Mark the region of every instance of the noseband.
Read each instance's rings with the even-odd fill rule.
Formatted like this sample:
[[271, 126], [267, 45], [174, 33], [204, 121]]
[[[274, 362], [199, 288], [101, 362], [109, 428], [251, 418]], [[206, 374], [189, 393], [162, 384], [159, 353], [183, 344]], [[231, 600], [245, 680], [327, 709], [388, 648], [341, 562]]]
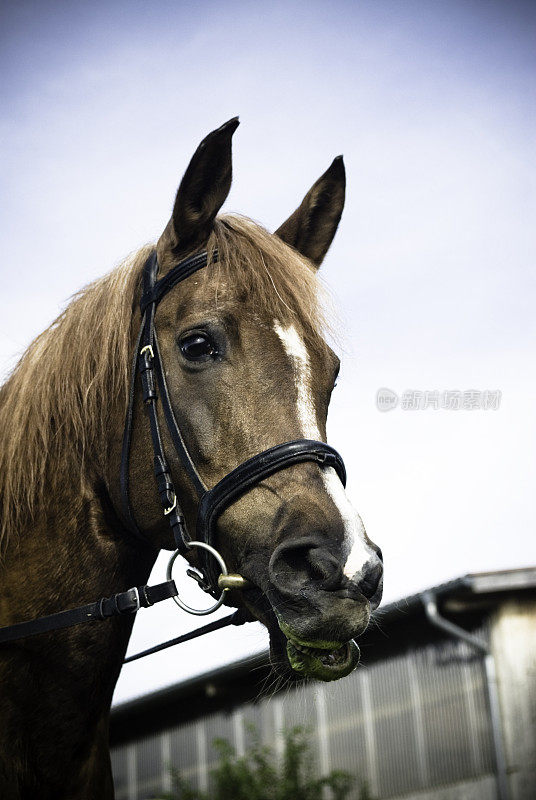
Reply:
[[[155, 312], [159, 303], [173, 287], [207, 265], [209, 255], [205, 251], [182, 261], [158, 280], [158, 256], [153, 251], [144, 265], [140, 309], [142, 318], [133, 358], [128, 406], [122, 448], [120, 475], [121, 502], [124, 520], [133, 536], [154, 547], [147, 534], [140, 529], [135, 520], [129, 494], [129, 466], [137, 373], [140, 377], [143, 398], [149, 421], [154, 458], [154, 473], [163, 513], [167, 518], [172, 531], [177, 550], [172, 557], [168, 571], [170, 580], [172, 564], [178, 554], [184, 555], [193, 547], [199, 548], [202, 571], [189, 571], [203, 589], [219, 599], [216, 605], [206, 611], [212, 611], [223, 602], [224, 594], [218, 586], [219, 571], [214, 567], [217, 562], [223, 573], [227, 572], [221, 556], [215, 548], [218, 519], [227, 507], [265, 478], [292, 465], [308, 461], [334, 468], [344, 486], [347, 479], [342, 457], [326, 443], [312, 440], [296, 440], [277, 445], [259, 453], [242, 463], [226, 475], [212, 489], [207, 489], [188, 450], [176, 420], [170, 398], [161, 357], [155, 322]], [[189, 537], [163, 446], [157, 410], [158, 399], [177, 456], [199, 500], [195, 539]], [[217, 252], [213, 251], [212, 262], [219, 260]]]

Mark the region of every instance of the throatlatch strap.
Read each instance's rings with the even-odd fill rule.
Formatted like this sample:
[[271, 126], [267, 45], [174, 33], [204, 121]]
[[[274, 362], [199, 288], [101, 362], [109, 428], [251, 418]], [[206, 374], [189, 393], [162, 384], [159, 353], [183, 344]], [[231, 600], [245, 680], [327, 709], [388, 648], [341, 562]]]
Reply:
[[144, 315], [136, 341], [132, 362], [128, 404], [122, 443], [120, 474], [120, 489], [123, 517], [129, 531], [140, 541], [147, 545], [153, 546], [149, 540], [141, 533], [135, 521], [132, 511], [129, 494], [129, 470], [133, 417], [138, 356], [145, 323]]

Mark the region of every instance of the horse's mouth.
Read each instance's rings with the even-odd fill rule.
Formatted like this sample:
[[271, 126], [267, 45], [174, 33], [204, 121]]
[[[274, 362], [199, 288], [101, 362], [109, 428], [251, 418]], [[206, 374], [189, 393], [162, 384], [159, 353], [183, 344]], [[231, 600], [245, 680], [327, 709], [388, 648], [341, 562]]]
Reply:
[[356, 643], [352, 640], [345, 643], [326, 641], [306, 642], [296, 637], [282, 620], [278, 619], [279, 626], [286, 639], [286, 653], [289, 664], [294, 671], [300, 675], [307, 678], [325, 681], [333, 681], [346, 676], [356, 668], [359, 662], [360, 652]]
[[325, 681], [332, 681], [346, 676], [353, 671], [359, 662], [359, 648], [353, 640], [333, 649], [326, 649], [318, 647], [304, 646], [298, 644], [289, 639], [287, 643], [287, 657], [292, 668], [295, 672], [300, 673], [309, 678]]
[[270, 647], [272, 667], [281, 676], [291, 680], [315, 679], [325, 681], [333, 681], [345, 677], [357, 667], [360, 657], [359, 647], [353, 639], [346, 641], [323, 640], [317, 639], [306, 640], [298, 635], [282, 618], [280, 614], [270, 605], [265, 593], [252, 587], [242, 595], [242, 599], [247, 599], [246, 605], [253, 617], [264, 623], [270, 634]]

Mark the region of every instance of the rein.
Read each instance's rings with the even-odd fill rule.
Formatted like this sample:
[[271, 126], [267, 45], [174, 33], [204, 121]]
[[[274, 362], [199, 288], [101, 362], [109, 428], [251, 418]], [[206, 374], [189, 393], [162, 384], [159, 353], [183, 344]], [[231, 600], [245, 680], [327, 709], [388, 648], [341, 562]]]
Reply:
[[[95, 621], [103, 621], [111, 617], [136, 613], [141, 608], [147, 608], [166, 599], [177, 597], [178, 592], [174, 580], [151, 586], [146, 585], [129, 589], [110, 598], [102, 598], [96, 602], [36, 619], [0, 628], [0, 643], [12, 642], [23, 638], [70, 627], [86, 622]], [[190, 640], [227, 626], [244, 624], [247, 620], [244, 611], [240, 609], [232, 614], [181, 636], [125, 658], [123, 662], [125, 664], [170, 647]]]
[[[149, 538], [137, 525], [130, 501], [129, 484], [129, 465], [137, 378], [139, 374], [143, 399], [149, 421], [153, 452], [154, 475], [163, 513], [167, 518], [172, 531], [176, 548], [167, 566], [167, 582], [156, 585], [136, 587], [90, 604], [0, 629], [0, 644], [86, 622], [101, 621], [113, 616], [135, 613], [140, 609], [171, 598], [184, 610], [195, 615], [207, 615], [223, 605], [226, 590], [247, 588], [249, 584], [242, 576], [229, 574], [225, 562], [215, 546], [218, 518], [228, 506], [265, 478], [289, 466], [307, 461], [334, 468], [342, 483], [346, 484], [346, 471], [341, 456], [325, 442], [304, 439], [279, 444], [255, 455], [242, 463], [226, 475], [212, 489], [207, 489], [197, 470], [182, 436], [173, 411], [161, 358], [155, 322], [155, 315], [158, 304], [173, 287], [207, 265], [209, 253], [203, 252], [185, 259], [157, 280], [158, 264], [156, 251], [149, 256], [144, 266], [140, 310], [142, 319], [133, 356], [128, 405], [121, 453], [120, 482], [122, 514], [128, 530], [137, 540], [154, 547]], [[189, 537], [164, 450], [157, 411], [157, 399], [161, 402], [164, 419], [176, 453], [199, 499], [195, 540]], [[202, 569], [189, 568], [186, 573], [217, 600], [209, 609], [194, 609], [182, 601], [172, 576], [173, 565], [178, 555], [185, 556], [191, 548], [199, 548]], [[231, 624], [238, 625], [246, 622], [246, 612], [239, 608], [235, 613], [188, 633], [125, 659], [126, 663]], [[218, 253], [214, 250], [211, 261], [218, 261]]]

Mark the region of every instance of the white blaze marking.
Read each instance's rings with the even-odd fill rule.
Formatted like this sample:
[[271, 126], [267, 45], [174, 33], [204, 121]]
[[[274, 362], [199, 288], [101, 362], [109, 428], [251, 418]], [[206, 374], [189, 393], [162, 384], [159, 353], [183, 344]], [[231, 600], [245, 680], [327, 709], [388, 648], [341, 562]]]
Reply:
[[317, 422], [316, 412], [311, 391], [311, 373], [308, 352], [294, 325], [284, 328], [276, 321], [273, 328], [281, 341], [287, 354], [293, 363], [296, 377], [297, 397], [297, 408], [302, 434], [304, 438], [316, 440], [320, 438]]
[[344, 575], [350, 579], [357, 575], [359, 576], [365, 565], [373, 555], [373, 550], [365, 541], [365, 529], [360, 516], [354, 509], [347, 496], [344, 488], [333, 467], [328, 467], [323, 472], [324, 482], [328, 493], [339, 510], [345, 526], [345, 536], [349, 552], [343, 571]]
[[[283, 328], [277, 320], [274, 324], [274, 329], [294, 367], [296, 379], [297, 397], [297, 410], [302, 437], [315, 440], [320, 440], [316, 411], [312, 397], [310, 364], [307, 350], [295, 327], [291, 325]], [[324, 483], [328, 494], [339, 511], [344, 522], [346, 543], [349, 553], [343, 571], [346, 577], [351, 578], [360, 574], [364, 566], [375, 553], [366, 542], [363, 522], [349, 501], [341, 481], [332, 466], [322, 470]]]

